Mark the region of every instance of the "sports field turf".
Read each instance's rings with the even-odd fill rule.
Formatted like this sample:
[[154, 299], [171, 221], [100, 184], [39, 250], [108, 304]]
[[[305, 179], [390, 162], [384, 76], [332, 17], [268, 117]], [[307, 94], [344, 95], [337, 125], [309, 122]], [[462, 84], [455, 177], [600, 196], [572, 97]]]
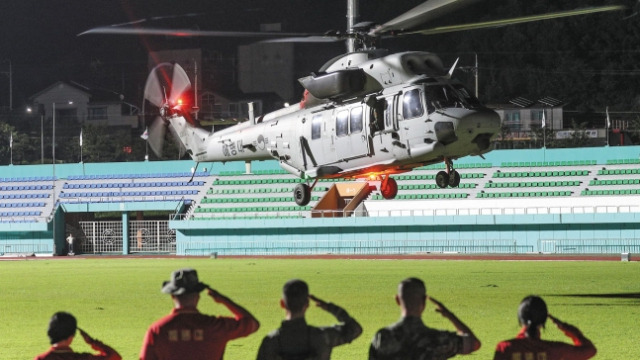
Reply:
[[[202, 259], [104, 259], [79, 257], [70, 259], [0, 261], [0, 359], [30, 359], [49, 348], [46, 330], [49, 318], [56, 311], [67, 310], [77, 316], [79, 325], [91, 335], [116, 348], [125, 359], [137, 359], [143, 336], [149, 324], [169, 312], [172, 305], [168, 295], [159, 292], [161, 285], [176, 268], [192, 267], [198, 270], [201, 280], [244, 306], [261, 321], [259, 333], [229, 343], [224, 359], [254, 359], [262, 337], [280, 324], [283, 314], [278, 304], [282, 283], [291, 278], [302, 278], [310, 284], [311, 293], [322, 299], [340, 304], [361, 323], [365, 331], [354, 343], [335, 348], [333, 359], [366, 359], [370, 340], [377, 329], [397, 320], [399, 315], [393, 296], [398, 282], [409, 275], [424, 279], [429, 294], [442, 302], [474, 331], [483, 343], [481, 350], [465, 358], [474, 359], [491, 359], [496, 342], [514, 336], [518, 330], [516, 311], [519, 301], [529, 293], [544, 296], [553, 315], [579, 327], [598, 347], [597, 359], [640, 359], [640, 346], [635, 328], [640, 314], [640, 262], [399, 260], [340, 260]], [[434, 311], [430, 303], [423, 318], [428, 326], [452, 330], [452, 325]], [[335, 319], [314, 306], [308, 313], [308, 322], [317, 325], [333, 324]], [[229, 314], [224, 308], [203, 294], [200, 305], [201, 312], [211, 314]], [[549, 322], [542, 338], [569, 341], [560, 331]], [[72, 347], [77, 351], [91, 351], [78, 335]]]

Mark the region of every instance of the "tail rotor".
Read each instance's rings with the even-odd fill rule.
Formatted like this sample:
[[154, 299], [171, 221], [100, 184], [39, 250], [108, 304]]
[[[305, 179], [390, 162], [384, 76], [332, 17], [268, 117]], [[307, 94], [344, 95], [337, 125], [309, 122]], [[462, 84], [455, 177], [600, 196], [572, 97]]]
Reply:
[[[148, 143], [152, 150], [158, 157], [162, 156], [167, 127], [172, 116], [182, 116], [186, 115], [182, 110], [182, 97], [191, 87], [191, 83], [184, 69], [178, 63], [161, 63], [152, 70], [147, 79], [144, 90], [143, 114], [145, 114], [145, 103], [149, 102], [154, 109], [150, 112], [156, 115], [153, 121], [149, 127], [149, 134]], [[184, 146], [180, 146], [182, 156]]]

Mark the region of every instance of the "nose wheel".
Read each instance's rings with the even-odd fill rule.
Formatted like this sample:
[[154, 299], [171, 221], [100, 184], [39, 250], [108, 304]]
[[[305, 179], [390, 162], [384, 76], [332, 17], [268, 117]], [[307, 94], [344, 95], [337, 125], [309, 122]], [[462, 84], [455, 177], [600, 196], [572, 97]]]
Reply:
[[458, 187], [460, 183], [460, 175], [457, 171], [453, 169], [453, 164], [451, 160], [445, 158], [445, 162], [447, 169], [446, 171], [441, 171], [437, 173], [435, 178], [437, 186], [441, 188], [445, 188], [449, 186], [453, 188]]

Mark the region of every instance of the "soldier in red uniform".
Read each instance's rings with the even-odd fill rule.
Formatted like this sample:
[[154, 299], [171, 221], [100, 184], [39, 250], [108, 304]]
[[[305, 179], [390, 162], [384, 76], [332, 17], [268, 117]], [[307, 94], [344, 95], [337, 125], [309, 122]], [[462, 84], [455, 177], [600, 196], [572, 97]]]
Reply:
[[[77, 329], [77, 321], [73, 315], [65, 312], [57, 312], [52, 316], [47, 333], [50, 339], [51, 347], [48, 351], [35, 357], [35, 360], [122, 360], [117, 351], [96, 339], [94, 339], [81, 329]], [[91, 346], [94, 350], [99, 351], [99, 354], [81, 353], [77, 353], [72, 350], [70, 346], [75, 336], [76, 330], [79, 330], [85, 342]]]
[[[227, 342], [233, 339], [250, 335], [259, 329], [259, 323], [255, 317], [245, 309], [217, 291], [200, 282], [196, 270], [192, 269], [182, 269], [173, 272], [170, 281], [164, 282], [162, 292], [170, 294], [174, 303], [174, 307], [171, 313], [152, 324], [146, 333], [140, 355], [140, 360], [218, 360], [222, 359]], [[201, 290], [208, 289], [208, 295], [216, 302], [225, 306], [233, 313], [235, 317], [213, 316], [200, 313], [197, 309]]]
[[[584, 360], [592, 358], [596, 353], [596, 349], [592, 342], [583, 335], [576, 327], [561, 321], [548, 313], [546, 303], [539, 296], [527, 296], [521, 303], [518, 310], [518, 317], [522, 328], [516, 338], [500, 342], [496, 348], [494, 360], [525, 360], [529, 359], [556, 360]], [[540, 340], [540, 328], [544, 327], [547, 317], [573, 341], [573, 345], [562, 342]]]

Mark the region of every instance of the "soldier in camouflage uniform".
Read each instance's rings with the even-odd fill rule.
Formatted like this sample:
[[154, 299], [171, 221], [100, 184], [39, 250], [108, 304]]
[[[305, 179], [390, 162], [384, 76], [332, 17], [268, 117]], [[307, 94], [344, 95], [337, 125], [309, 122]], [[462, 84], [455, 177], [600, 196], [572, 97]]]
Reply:
[[[402, 281], [398, 287], [398, 293], [395, 298], [401, 310], [402, 317], [398, 322], [378, 331], [372, 341], [369, 352], [369, 360], [433, 360], [446, 359], [459, 354], [468, 354], [479, 349], [481, 344], [471, 330], [441, 303], [426, 295], [426, 287], [421, 279], [409, 278]], [[436, 311], [453, 323], [457, 332], [444, 331], [428, 328], [422, 321], [421, 317], [426, 307], [427, 297], [436, 307]]]
[[[257, 360], [326, 360], [330, 359], [333, 347], [349, 343], [359, 336], [362, 332], [361, 325], [343, 309], [337, 305], [326, 302], [310, 294], [307, 283], [298, 279], [289, 280], [284, 286], [282, 298], [279, 303], [285, 311], [285, 319], [282, 323], [280, 328], [269, 333], [263, 340], [257, 356]], [[309, 306], [309, 300], [313, 300], [319, 308], [332, 314], [341, 323], [330, 326], [318, 327], [307, 325], [305, 318], [305, 314]]]

